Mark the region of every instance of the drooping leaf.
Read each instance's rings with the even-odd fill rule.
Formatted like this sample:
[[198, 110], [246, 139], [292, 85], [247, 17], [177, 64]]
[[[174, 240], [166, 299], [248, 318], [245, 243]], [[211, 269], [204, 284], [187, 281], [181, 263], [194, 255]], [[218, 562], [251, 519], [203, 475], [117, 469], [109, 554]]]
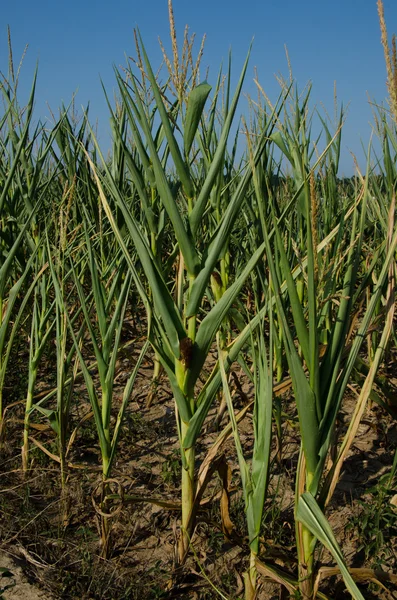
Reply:
[[339, 567], [348, 591], [352, 596], [354, 600], [365, 600], [354, 581], [345, 562], [344, 558], [337, 542], [329, 524], [313, 496], [310, 492], [306, 492], [300, 496], [298, 503], [296, 517], [330, 552], [336, 561]]
[[185, 155], [187, 158], [194, 140], [207, 98], [211, 90], [211, 86], [206, 82], [204, 82], [193, 88], [189, 95], [186, 116], [184, 126], [184, 149]]

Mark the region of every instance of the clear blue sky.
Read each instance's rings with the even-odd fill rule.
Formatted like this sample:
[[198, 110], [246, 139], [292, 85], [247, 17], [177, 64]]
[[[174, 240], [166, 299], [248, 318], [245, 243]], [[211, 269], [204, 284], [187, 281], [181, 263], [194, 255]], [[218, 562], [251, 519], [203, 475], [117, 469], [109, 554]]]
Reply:
[[[261, 84], [272, 100], [277, 98], [279, 88], [274, 76], [278, 73], [288, 76], [284, 45], [288, 47], [295, 78], [301, 88], [311, 79], [313, 86], [312, 105], [323, 103], [333, 114], [333, 85], [337, 81], [338, 99], [350, 107], [344, 132], [341, 174], [351, 175], [354, 169], [349, 150], [359, 155], [360, 165], [364, 167], [361, 142], [367, 146], [370, 138], [372, 117], [367, 95], [381, 103], [386, 97], [384, 56], [381, 45], [376, 0], [264, 0], [260, 1], [210, 0], [173, 0], [178, 37], [181, 42], [185, 23], [199, 40], [205, 32], [207, 39], [202, 65], [210, 67], [209, 83], [214, 83], [221, 60], [227, 59], [228, 51], [232, 49], [235, 79], [237, 78], [251, 40], [255, 36], [245, 90], [254, 94], [253, 68], [257, 67]], [[43, 118], [49, 115], [46, 102], [55, 110], [64, 102], [68, 104], [74, 91], [78, 90], [76, 106], [90, 104], [91, 120], [98, 119], [100, 136], [104, 143], [109, 133], [108, 114], [100, 83], [101, 76], [110, 95], [114, 87], [113, 64], [125, 65], [125, 54], [134, 55], [133, 27], [139, 26], [149, 55], [156, 66], [161, 60], [157, 37], [161, 37], [168, 50], [170, 46], [167, 0], [116, 0], [112, 2], [86, 0], [62, 2], [44, 0], [3, 2], [0, 35], [0, 70], [7, 73], [7, 24], [10, 24], [14, 53], [14, 62], [18, 62], [25, 45], [30, 44], [21, 75], [22, 100], [26, 98], [36, 61], [40, 62], [35, 114]], [[397, 0], [383, 0], [389, 36], [397, 30]], [[246, 112], [243, 103], [239, 111]]]

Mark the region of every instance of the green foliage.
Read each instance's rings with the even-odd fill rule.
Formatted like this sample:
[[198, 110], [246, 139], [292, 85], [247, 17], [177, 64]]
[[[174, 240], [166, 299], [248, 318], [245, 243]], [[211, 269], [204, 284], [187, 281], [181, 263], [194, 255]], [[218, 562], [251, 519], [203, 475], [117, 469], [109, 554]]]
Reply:
[[[184, 562], [208, 481], [202, 473], [198, 452], [215, 399], [222, 394], [228, 410], [229, 429], [218, 436], [219, 446], [232, 434], [240, 472], [241, 503], [235, 502], [237, 529], [247, 535], [250, 560], [246, 578], [246, 598], [256, 595], [256, 560], [260, 549], [276, 431], [278, 468], [283, 466], [285, 419], [275, 385], [285, 385], [296, 420], [295, 434], [300, 447], [299, 461], [294, 465], [297, 572], [289, 577], [290, 593], [311, 598], [315, 592], [317, 547], [323, 545], [331, 552], [353, 597], [361, 598], [326, 518], [326, 508], [335, 489], [344, 460], [356, 434], [386, 348], [394, 336], [396, 232], [395, 207], [397, 137], [395, 125], [380, 108], [377, 124], [383, 147], [376, 176], [370, 163], [374, 152], [368, 147], [366, 173], [344, 182], [338, 178], [344, 110], [335, 106], [335, 124], [311, 109], [311, 86], [300, 92], [294, 82], [282, 82], [278, 101], [250, 101], [250, 127], [242, 120], [247, 142], [244, 149], [233, 129], [248, 67], [249, 50], [233, 92], [231, 55], [225, 73], [221, 68], [215, 85], [200, 83], [189, 45], [180, 59], [165, 63], [181, 70], [161, 82], [137, 33], [138, 62], [129, 61], [124, 72], [115, 74], [119, 97], [114, 105], [108, 100], [112, 133], [111, 157], [104, 157], [86, 111], [80, 120], [71, 108], [63, 106], [52, 129], [33, 122], [37, 70], [25, 108], [21, 108], [12, 70], [0, 85], [5, 111], [0, 120], [0, 444], [4, 436], [8, 411], [17, 411], [8, 393], [13, 358], [18, 355], [19, 336], [29, 348], [26, 372], [18, 380], [26, 399], [23, 423], [23, 471], [28, 473], [28, 459], [58, 463], [64, 495], [76, 434], [99, 446], [102, 470], [101, 507], [101, 542], [107, 547], [112, 519], [105, 510], [121, 436], [127, 431], [127, 444], [145, 433], [143, 410], [130, 415], [127, 409], [150, 347], [156, 358], [156, 385], [172, 392], [179, 445], [163, 462], [160, 477], [171, 488], [181, 479], [181, 528], [179, 561]], [[357, 526], [366, 558], [381, 566], [391, 555], [392, 535], [397, 533], [397, 516], [389, 498], [395, 496], [396, 457], [392, 472], [371, 487]], [[367, 341], [369, 361], [347, 431], [339, 440], [338, 418]], [[120, 373], [118, 364], [124, 335], [131, 335], [134, 350], [128, 373]], [[238, 361], [251, 388], [248, 397], [233, 370]], [[47, 391], [37, 397], [43, 364], [50, 374]], [[243, 416], [253, 445], [247, 449], [239, 425]], [[275, 503], [265, 517], [273, 523], [281, 516]], [[82, 560], [88, 574], [95, 576], [91, 554]], [[73, 589], [73, 575], [65, 574], [64, 590]], [[157, 581], [151, 591], [154, 598], [165, 596]], [[323, 138], [312, 138], [316, 119]], [[220, 539], [215, 534], [209, 543], [219, 551]], [[249, 409], [241, 411], [236, 402], [243, 397]], [[51, 426], [52, 446], [42, 432]], [[272, 524], [272, 537], [283, 537]]]
[[161, 472], [161, 476], [165, 483], [169, 485], [177, 483], [180, 477], [181, 473], [180, 452], [174, 450], [165, 460], [162, 464]]
[[365, 491], [365, 499], [359, 499], [358, 503], [361, 509], [359, 515], [351, 520], [347, 526], [347, 530], [353, 530], [359, 539], [358, 553], [363, 551], [365, 558], [373, 568], [381, 568], [389, 566], [391, 561], [397, 558], [395, 542], [397, 535], [397, 508], [391, 501], [397, 497], [397, 478], [394, 470], [381, 476], [375, 485]]

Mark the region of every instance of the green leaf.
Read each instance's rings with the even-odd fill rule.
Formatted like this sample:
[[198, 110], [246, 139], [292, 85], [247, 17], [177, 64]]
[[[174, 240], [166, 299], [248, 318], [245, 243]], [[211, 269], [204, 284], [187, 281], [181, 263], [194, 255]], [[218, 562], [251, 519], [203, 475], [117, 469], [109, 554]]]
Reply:
[[[179, 340], [186, 336], [181, 318], [176, 308], [172, 297], [165, 283], [159, 270], [155, 259], [150, 250], [138, 224], [128, 208], [122, 195], [115, 185], [112, 177], [104, 162], [107, 178], [107, 183], [117, 204], [121, 210], [128, 228], [152, 291], [156, 314], [161, 315], [169, 342], [176, 358], [179, 358]], [[115, 234], [129, 266], [134, 275], [134, 280], [143, 299], [146, 295], [141, 287], [135, 267], [108, 203], [99, 175], [87, 153], [87, 158], [93, 170], [98, 187], [101, 200], [108, 219]]]
[[305, 320], [302, 307], [300, 303], [297, 290], [285, 250], [283, 241], [279, 229], [276, 218], [273, 218], [273, 225], [276, 236], [277, 246], [280, 258], [280, 264], [282, 268], [282, 272], [285, 279], [290, 299], [291, 308], [298, 338], [305, 359], [308, 365], [310, 365], [309, 344], [309, 337]]
[[194, 194], [194, 187], [188, 167], [183, 158], [173, 132], [167, 111], [164, 105], [159, 88], [144, 46], [140, 34], [139, 35], [143, 56], [145, 63], [147, 76], [151, 84], [151, 88], [155, 99], [164, 130], [172, 157], [179, 177], [185, 192], [188, 198], [193, 198]]
[[[134, 78], [132, 82], [135, 92], [135, 96], [142, 126], [150, 152], [150, 156], [152, 161], [152, 166], [156, 182], [157, 189], [166, 210], [173, 225], [175, 235], [179, 245], [185, 261], [186, 267], [190, 275], [194, 275], [198, 272], [200, 265], [200, 261], [196, 251], [190, 231], [186, 228], [177, 204], [175, 196], [172, 192], [152, 135], [151, 126], [146, 116], [142, 102]], [[130, 102], [134, 103], [133, 99], [129, 98]], [[105, 168], [107, 163], [103, 160]]]
[[195, 382], [206, 359], [216, 333], [227, 314], [230, 307], [237, 297], [244, 283], [264, 253], [265, 245], [264, 242], [256, 251], [240, 275], [232, 285], [228, 288], [219, 301], [210, 311], [199, 326], [196, 336], [196, 344], [199, 350], [199, 354], [192, 370], [189, 383]]
[[[185, 449], [193, 446], [201, 432], [203, 424], [213, 400], [222, 382], [220, 370], [216, 367], [211, 376], [202, 389], [197, 399], [197, 409], [190, 421], [188, 430], [183, 441], [183, 446]], [[225, 371], [228, 372], [232, 364], [237, 358], [242, 348], [247, 342], [253, 331], [258, 325], [267, 309], [267, 305], [258, 312], [239, 335], [228, 348], [228, 352], [223, 358]]]
[[[200, 226], [207, 203], [213, 188], [214, 183], [220, 173], [224, 167], [224, 155], [229, 134], [244, 80], [248, 64], [251, 48], [250, 46], [240, 77], [232, 102], [223, 126], [221, 135], [217, 145], [217, 148], [207, 175], [191, 214], [189, 215], [189, 219], [193, 236], [195, 236]], [[230, 77], [230, 68], [229, 70], [229, 79]]]
[[[269, 131], [266, 127], [261, 135], [254, 153], [253, 164], [246, 167], [245, 172], [240, 181], [230, 201], [218, 227], [214, 234], [213, 239], [208, 250], [204, 265], [194, 282], [191, 288], [189, 302], [187, 308], [187, 317], [197, 314], [200, 305], [211, 275], [217, 262], [221, 256], [228, 242], [231, 231], [235, 223], [238, 212], [247, 197], [246, 193], [253, 174], [253, 167], [258, 165], [263, 154], [269, 142], [269, 136], [273, 128], [276, 121], [276, 116], [281, 112], [282, 106], [277, 103], [269, 120]], [[197, 204], [191, 214], [192, 216]]]
[[37, 404], [33, 404], [31, 408], [28, 412], [30, 415], [34, 410], [38, 411], [46, 417], [47, 417], [50, 423], [51, 427], [58, 436], [60, 434], [59, 423], [58, 415], [56, 411], [51, 409], [46, 409], [41, 406]]
[[278, 131], [271, 135], [271, 138], [280, 149], [287, 158], [291, 164], [292, 165], [294, 165], [294, 161], [292, 156], [289, 151], [282, 136], [280, 131]]
[[205, 103], [212, 87], [206, 82], [204, 82], [192, 89], [189, 95], [188, 100], [186, 116], [184, 126], [184, 148], [185, 156], [187, 157], [189, 153], [204, 109]]
[[[17, 141], [16, 148], [14, 148], [14, 155], [11, 167], [7, 175], [7, 178], [2, 187], [2, 190], [0, 196], [0, 213], [2, 213], [5, 200], [12, 182], [21, 157], [26, 147], [34, 106], [34, 101], [37, 78], [38, 68], [36, 65], [32, 86], [26, 109], [26, 118], [24, 127], [21, 138]], [[5, 101], [10, 104], [11, 101], [3, 85], [1, 87]]]
[[348, 591], [352, 596], [354, 600], [365, 600], [355, 583], [350, 573], [338, 544], [336, 540], [329, 524], [312, 494], [308, 492], [306, 492], [299, 497], [296, 517], [330, 552], [336, 561], [339, 567]]
[[112, 464], [116, 454], [121, 427], [126, 409], [133, 390], [138, 372], [149, 347], [149, 339], [143, 345], [133, 370], [128, 380], [124, 389], [122, 403], [117, 418], [111, 444], [111, 455], [110, 455], [108, 471], [110, 471]]

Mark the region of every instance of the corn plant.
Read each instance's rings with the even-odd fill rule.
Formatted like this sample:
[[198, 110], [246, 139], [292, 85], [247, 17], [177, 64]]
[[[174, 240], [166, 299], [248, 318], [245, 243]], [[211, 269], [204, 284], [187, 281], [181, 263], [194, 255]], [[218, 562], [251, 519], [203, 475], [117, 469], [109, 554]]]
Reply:
[[[122, 327], [131, 289], [132, 277], [128, 269], [123, 278], [123, 262], [116, 266], [115, 262], [111, 263], [104, 272], [100, 271], [95, 249], [86, 224], [85, 229], [85, 241], [88, 258], [88, 268], [89, 278], [86, 284], [92, 287], [93, 302], [87, 297], [84, 282], [80, 281], [80, 277], [72, 267], [74, 280], [88, 334], [92, 344], [98, 370], [100, 393], [97, 393], [92, 374], [86, 364], [71, 322], [69, 321], [70, 329], [76, 348], [92, 408], [100, 446], [102, 463], [103, 497], [106, 497], [106, 485], [111, 476], [111, 471], [115, 458], [122, 423], [140, 365], [147, 351], [148, 341], [144, 344], [132, 373], [127, 381], [113, 433], [111, 431], [111, 418], [114, 401], [113, 388]], [[107, 507], [104, 499], [101, 509], [102, 519], [102, 554], [106, 557], [110, 548], [110, 535], [109, 518], [105, 515]], [[106, 274], [111, 274], [108, 283], [104, 281]], [[95, 314], [97, 319], [97, 324], [92, 321]]]
[[[269, 357], [267, 353], [264, 335], [264, 321], [257, 328], [257, 333], [253, 334], [252, 346], [255, 392], [253, 421], [254, 443], [251, 469], [247, 464], [241, 444], [232, 401], [225, 370], [223, 358], [219, 361], [222, 380], [234, 437], [239, 465], [245, 501], [245, 509], [247, 522], [250, 551], [250, 566], [248, 571], [245, 575], [245, 596], [247, 600], [255, 598], [257, 573], [256, 566], [256, 559], [259, 553], [259, 540], [261, 523], [269, 476], [271, 443], [272, 439], [272, 412], [273, 408], [272, 395], [273, 384], [272, 369], [273, 364], [272, 357], [273, 327], [270, 319]], [[222, 352], [218, 334], [218, 353]]]
[[48, 263], [45, 262], [46, 250], [44, 245], [43, 252], [37, 255], [35, 269], [36, 275], [34, 280], [35, 284], [33, 295], [33, 301], [32, 318], [29, 351], [28, 374], [28, 386], [25, 407], [24, 429], [22, 451], [22, 467], [25, 474], [28, 469], [29, 447], [30, 417], [34, 401], [34, 395], [36, 382], [38, 374], [39, 364], [47, 345], [55, 325], [54, 312], [54, 301], [50, 301], [51, 281], [51, 277], [48, 273]]
[[[151, 342], [158, 354], [171, 385], [175, 397], [177, 428], [180, 441], [182, 468], [182, 531], [179, 554], [181, 559], [185, 556], [194, 526], [195, 470], [195, 445], [205, 418], [220, 384], [220, 378], [216, 378], [216, 386], [209, 385], [196, 397], [195, 386], [218, 330], [247, 278], [263, 253], [264, 245], [259, 247], [236, 279], [200, 322], [198, 315], [215, 267], [224, 256], [226, 246], [253, 173], [248, 166], [240, 179], [207, 248], [202, 249], [199, 243], [204, 213], [212, 208], [210, 200], [222, 169], [226, 145], [248, 62], [247, 58], [235, 93], [230, 103], [212, 160], [207, 162], [206, 175], [198, 187], [195, 182], [194, 165], [189, 158], [198, 130], [209, 86], [202, 84], [192, 91], [187, 100], [186, 115], [182, 111], [183, 143], [176, 135], [174, 123], [169, 116], [143, 45], [142, 54], [161, 124], [167, 150], [166, 155], [171, 157], [175, 166], [177, 182], [172, 184], [165, 172], [152, 131], [153, 123], [148, 119], [132, 70], [128, 84], [118, 76], [120, 93], [127, 111], [129, 122], [139, 158], [146, 167], [153, 188], [167, 214], [179, 255], [174, 297], [168, 288], [162, 269], [139, 225], [116, 185], [109, 169], [103, 159], [104, 177], [95, 170], [99, 191], [107, 215], [122, 247], [126, 249], [111, 210], [108, 197], [121, 211], [149, 285], [154, 309], [154, 326]], [[132, 153], [125, 143], [123, 147], [131, 172], [131, 177], [142, 205], [147, 207], [147, 195]], [[254, 160], [256, 165], [266, 145], [274, 122], [270, 118], [268, 127], [256, 146]], [[135, 269], [126, 251], [129, 267]]]
[[[111, 555], [114, 503], [150, 502], [181, 511], [178, 562], [185, 561], [206, 487], [221, 460], [215, 454], [229, 435], [233, 435], [239, 464], [248, 535], [249, 567], [244, 576], [246, 598], [252, 600], [258, 593], [259, 575], [270, 576], [296, 597], [326, 599], [319, 586], [324, 574], [342, 574], [348, 592], [355, 598], [363, 598], [354, 580], [364, 572], [348, 568], [327, 519], [327, 510], [369, 401], [384, 402], [373, 386], [394, 337], [396, 254], [395, 200], [397, 181], [397, 65], [395, 36], [389, 51], [382, 2], [378, 0], [389, 93], [389, 109], [377, 108], [373, 118], [382, 149], [378, 157], [369, 146], [366, 173], [344, 182], [338, 177], [345, 110], [335, 107], [335, 122], [310, 108], [310, 85], [301, 95], [293, 80], [281, 80], [281, 95], [273, 106], [256, 78], [258, 101], [251, 100], [249, 124], [242, 118], [234, 136], [236, 114], [248, 63], [248, 54], [234, 93], [231, 88], [232, 60], [218, 75], [214, 86], [200, 79], [201, 45], [196, 61], [186, 29], [181, 57], [178, 52], [172, 6], [169, 1], [173, 56], [170, 60], [162, 46], [165, 69], [154, 72], [138, 31], [134, 32], [138, 59], [116, 73], [117, 95], [113, 103], [106, 93], [112, 134], [111, 155], [105, 159], [90, 124], [88, 110], [79, 118], [73, 104], [62, 108], [50, 131], [33, 121], [37, 68], [25, 107], [21, 108], [11, 50], [8, 75], [0, 84], [4, 112], [0, 117], [0, 440], [9, 403], [4, 393], [12, 359], [27, 322], [29, 343], [28, 380], [23, 424], [22, 469], [27, 474], [32, 443], [60, 465], [62, 502], [67, 496], [70, 449], [85, 418], [94, 418], [102, 472], [92, 499], [100, 519], [102, 557]], [[165, 373], [173, 394], [181, 465], [181, 502], [124, 493], [114, 469], [123, 424], [139, 369], [150, 345], [154, 355], [153, 379], [146, 402], [152, 403], [161, 374]], [[289, 573], [261, 559], [260, 529], [273, 453], [283, 469], [283, 417], [279, 391], [291, 390], [289, 407], [300, 444], [295, 480], [294, 519], [297, 559], [296, 573]], [[130, 302], [139, 297], [146, 313], [146, 334], [117, 408], [115, 393], [116, 363]], [[252, 459], [248, 459], [238, 432], [241, 416], [250, 418], [251, 403], [237, 414], [230, 388], [236, 361], [254, 389], [251, 429], [254, 442]], [[55, 345], [54, 370], [57, 386], [39, 400], [35, 396], [45, 351]], [[219, 426], [226, 408], [230, 420], [202, 462], [197, 443], [206, 426]], [[352, 378], [359, 386], [346, 431], [341, 435], [338, 420]], [[36, 416], [49, 420], [57, 448], [50, 450], [32, 430]], [[80, 409], [75, 383], [81, 376], [92, 411], [72, 430], [75, 415]], [[337, 566], [321, 569], [321, 546], [329, 550]], [[221, 400], [217, 417], [208, 423], [216, 397]], [[240, 153], [240, 125], [246, 133], [246, 150]], [[69, 523], [68, 507], [62, 503], [64, 527]], [[221, 502], [222, 526], [225, 522], [225, 502]], [[316, 118], [322, 132], [315, 136]]]
[[[2, 431], [4, 414], [3, 395], [4, 384], [6, 372], [13, 344], [24, 309], [29, 298], [30, 294], [25, 294], [25, 301], [18, 307], [17, 303], [21, 291], [26, 283], [34, 259], [34, 255], [32, 255], [21, 275], [18, 277], [13, 285], [9, 286], [9, 274], [18, 251], [23, 244], [26, 231], [30, 224], [30, 218], [27, 222], [14, 242], [6, 259], [0, 269], [0, 314], [1, 318], [0, 329], [0, 432]], [[13, 313], [16, 309], [16, 315]]]
[[[331, 323], [330, 339], [324, 357], [320, 351], [319, 325], [324, 326], [318, 301], [318, 227], [316, 219], [316, 194], [313, 176], [302, 176], [297, 193], [298, 210], [301, 215], [299, 230], [304, 237], [307, 254], [300, 267], [305, 269], [304, 278], [294, 278], [294, 266], [289, 262], [277, 217], [272, 213], [271, 224], [274, 230], [276, 252], [271, 245], [267, 219], [262, 218], [263, 235], [266, 242], [267, 256], [278, 314], [282, 324], [286, 354], [291, 375], [300, 426], [302, 443], [297, 475], [296, 490], [297, 543], [299, 559], [299, 588], [304, 597], [314, 597], [314, 552], [317, 536], [310, 521], [302, 517], [301, 507], [311, 494], [313, 500], [308, 502], [315, 512], [315, 498], [322, 498], [321, 480], [324, 472], [326, 458], [332, 444], [336, 417], [363, 338], [361, 333], [368, 328], [374, 313], [375, 303], [379, 300], [394, 250], [390, 247], [385, 264], [378, 279], [378, 286], [352, 345], [348, 344], [351, 312], [358, 297], [355, 289], [365, 226], [367, 199], [367, 186], [362, 191], [360, 208], [353, 211], [350, 242], [345, 264], [343, 286], [340, 292], [339, 307]], [[299, 348], [295, 345], [281, 293], [280, 275], [273, 259], [275, 252], [279, 256], [282, 276], [285, 280]], [[301, 154], [295, 143], [294, 150], [304, 173], [309, 171], [305, 154]], [[258, 204], [264, 204], [259, 173], [254, 177]], [[277, 138], [278, 145], [286, 149], [288, 145]], [[343, 361], [345, 351], [348, 351], [348, 360]], [[356, 588], [354, 597], [362, 597]], [[392, 244], [396, 244], [397, 238], [394, 234]], [[294, 156], [285, 150], [287, 158]], [[344, 227], [342, 218], [338, 228]], [[351, 590], [351, 581], [345, 580]], [[324, 507], [324, 499], [319, 505]]]
[[[74, 184], [66, 190], [63, 196], [52, 242], [50, 240], [50, 232], [46, 230], [46, 253], [48, 260], [51, 284], [54, 294], [55, 313], [54, 318], [56, 357], [56, 379], [57, 383], [55, 407], [44, 407], [47, 397], [32, 405], [30, 412], [38, 411], [48, 418], [49, 422], [57, 437], [58, 455], [51, 455], [60, 465], [60, 469], [62, 492], [66, 491], [67, 469], [67, 460], [66, 455], [70, 430], [70, 414], [73, 391], [76, 356], [77, 347], [81, 344], [85, 330], [84, 323], [80, 326], [74, 339], [68, 333], [69, 314], [67, 307], [68, 298], [76, 294], [72, 285], [72, 271], [68, 268], [70, 254], [74, 254], [80, 226], [71, 231], [69, 218], [71, 206], [74, 200]], [[75, 306], [72, 323], [79, 321], [80, 312], [79, 308]], [[76, 260], [75, 270], [78, 264], [82, 269], [80, 262]], [[68, 517], [64, 512], [64, 521]]]

